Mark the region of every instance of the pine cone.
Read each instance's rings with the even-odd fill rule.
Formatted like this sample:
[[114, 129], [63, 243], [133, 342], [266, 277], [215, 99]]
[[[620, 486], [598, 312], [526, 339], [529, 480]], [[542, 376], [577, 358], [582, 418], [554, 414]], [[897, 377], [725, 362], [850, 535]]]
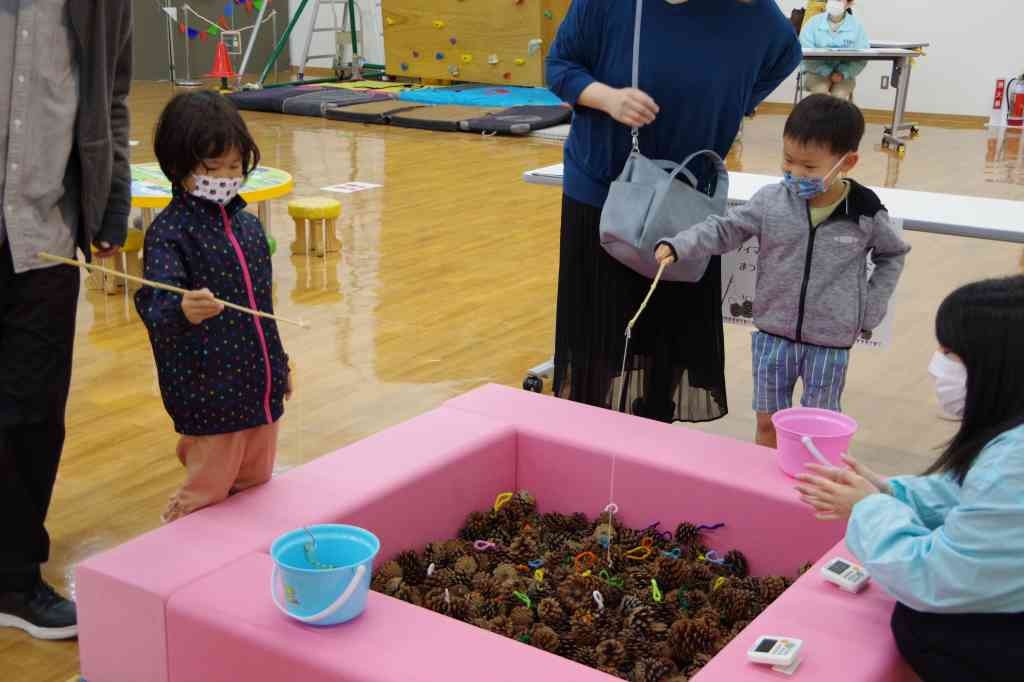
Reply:
[[453, 570], [446, 568], [441, 568], [435, 570], [432, 574], [426, 577], [424, 581], [424, 585], [428, 591], [439, 588], [449, 588], [461, 581], [460, 578]]
[[720, 636], [720, 632], [716, 626], [703, 619], [681, 619], [673, 623], [670, 629], [667, 641], [677, 664], [686, 665], [698, 654], [710, 651]]
[[416, 587], [408, 585], [400, 578], [393, 578], [385, 587], [383, 592], [394, 598], [419, 606], [423, 606], [423, 599], [420, 591]]
[[678, 586], [688, 591], [696, 589], [705, 589], [709, 587], [709, 584], [715, 577], [713, 573], [704, 562], [690, 562], [680, 561], [682, 567], [678, 569]]
[[532, 609], [522, 606], [513, 608], [508, 618], [516, 628], [524, 631], [532, 627], [534, 623], [534, 615]]
[[741, 620], [734, 623], [732, 628], [728, 635], [728, 640], [730, 641], [740, 635], [745, 628], [749, 625], [751, 621], [747, 620]]
[[505, 563], [498, 565], [493, 571], [492, 573], [495, 579], [497, 579], [500, 584], [511, 580], [515, 580], [519, 578], [519, 572], [513, 564]]
[[380, 591], [385, 594], [391, 596], [395, 596], [398, 592], [405, 584], [404, 580], [399, 577], [389, 579]]
[[467, 608], [464, 600], [451, 595], [444, 590], [439, 588], [428, 591], [424, 599], [424, 606], [433, 611], [459, 619], [464, 619], [467, 615]]
[[669, 591], [676, 589], [682, 586], [685, 579], [689, 578], [691, 564], [683, 559], [675, 559], [663, 556], [658, 558], [654, 563], [654, 570], [655, 576], [662, 590]]
[[567, 619], [567, 615], [560, 602], [554, 598], [549, 597], [541, 600], [538, 604], [537, 612], [539, 620], [546, 625], [556, 629], [561, 629], [566, 626]]
[[621, 679], [626, 679], [622, 673], [616, 667], [608, 666], [599, 666], [595, 667], [598, 671], [610, 676], [615, 677]]
[[669, 629], [667, 625], [658, 621], [653, 608], [646, 606], [642, 606], [629, 612], [626, 616], [623, 623], [625, 627], [633, 631], [639, 637], [646, 637], [650, 635], [663, 633]]
[[568, 636], [577, 644], [588, 646], [594, 645], [598, 640], [595, 625], [597, 619], [594, 613], [588, 609], [579, 609], [574, 612], [570, 618]]
[[709, 605], [710, 601], [708, 595], [705, 591], [699, 589], [696, 589], [685, 592], [684, 597], [688, 605], [687, 610], [694, 613]]
[[608, 523], [599, 523], [594, 528], [594, 532], [590, 534], [590, 541], [597, 545], [604, 547], [605, 545], [603, 541], [606, 539], [610, 542], [617, 542], [615, 527], [607, 524]]
[[735, 575], [741, 578], [746, 578], [749, 574], [749, 565], [747, 559], [739, 550], [734, 549], [727, 552], [724, 558], [725, 566]]
[[757, 587], [761, 600], [766, 606], [776, 600], [790, 586], [791, 581], [784, 577], [780, 576], [769, 576], [759, 579]]
[[644, 602], [638, 597], [632, 594], [626, 594], [623, 598], [619, 606], [620, 611], [628, 614], [631, 611], [644, 605]]
[[540, 554], [539, 545], [535, 535], [531, 534], [519, 534], [512, 542], [509, 548], [509, 553], [512, 559], [521, 564], [526, 564], [538, 558]]
[[415, 552], [409, 551], [400, 553], [394, 561], [402, 568], [402, 575], [406, 582], [412, 585], [421, 585], [426, 575], [427, 566]]
[[593, 647], [577, 644], [563, 637], [561, 646], [558, 653], [563, 657], [589, 667], [593, 667], [596, 663], [596, 657]]
[[719, 611], [722, 621], [730, 625], [741, 620], [747, 620], [755, 616], [760, 610], [757, 597], [754, 593], [742, 589], [723, 587], [712, 593], [711, 598], [712, 605]]
[[500, 508], [497, 514], [500, 525], [507, 531], [514, 535], [520, 531], [522, 527], [536, 512], [536, 501], [531, 494], [525, 491], [519, 491], [506, 503]]
[[455, 572], [462, 576], [470, 578], [476, 574], [479, 568], [478, 563], [474, 557], [468, 555], [464, 555], [457, 560], [454, 567]]
[[635, 682], [662, 682], [678, 672], [678, 668], [670, 659], [654, 657], [650, 657], [637, 660], [634, 667], [631, 679]]
[[709, 663], [713, 656], [707, 653], [697, 653], [683, 671], [687, 678], [691, 678], [697, 675], [701, 670], [705, 666]]
[[600, 667], [618, 668], [622, 663], [626, 654], [626, 649], [623, 643], [617, 639], [607, 639], [602, 641], [596, 646], [595, 651], [597, 662]]
[[693, 613], [692, 618], [704, 620], [710, 623], [720, 624], [723, 618], [720, 612], [716, 609], [710, 606], [704, 606]]
[[693, 524], [687, 522], [683, 522], [678, 525], [674, 536], [676, 541], [683, 548], [693, 547], [699, 543], [701, 536], [701, 531]]
[[459, 532], [459, 538], [471, 542], [482, 539], [485, 540], [490, 537], [494, 523], [493, 512], [489, 513], [473, 512], [468, 516], [465, 524]]
[[593, 592], [603, 584], [592, 577], [586, 577], [578, 575], [572, 575], [559, 586], [558, 594], [561, 602], [567, 610], [575, 610], [589, 607], [593, 602]]
[[561, 640], [558, 634], [551, 628], [545, 625], [535, 625], [530, 632], [530, 644], [535, 647], [549, 652], [554, 653], [560, 648]]

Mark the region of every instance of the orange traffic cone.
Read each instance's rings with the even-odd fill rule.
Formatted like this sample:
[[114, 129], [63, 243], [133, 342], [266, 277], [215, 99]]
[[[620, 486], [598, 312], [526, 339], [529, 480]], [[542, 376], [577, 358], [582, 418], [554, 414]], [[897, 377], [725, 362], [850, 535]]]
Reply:
[[221, 86], [223, 90], [229, 89], [228, 82], [228, 78], [233, 78], [236, 76], [225, 44], [222, 40], [218, 42], [213, 69], [206, 75], [209, 77], [219, 77], [221, 80]]

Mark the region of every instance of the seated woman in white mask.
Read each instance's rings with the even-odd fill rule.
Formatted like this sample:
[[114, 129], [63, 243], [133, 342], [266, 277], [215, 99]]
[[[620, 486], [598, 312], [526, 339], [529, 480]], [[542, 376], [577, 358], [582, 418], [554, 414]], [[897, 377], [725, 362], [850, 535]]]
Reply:
[[[870, 42], [862, 24], [852, 13], [853, 0], [828, 0], [825, 13], [819, 14], [808, 20], [801, 31], [800, 42], [803, 49], [865, 49], [870, 47]], [[810, 94], [821, 93], [851, 100], [856, 83], [856, 78], [867, 65], [867, 61], [831, 60], [827, 61], [815, 60], [805, 62], [803, 66], [803, 81], [805, 90]]]
[[808, 465], [814, 473], [801, 475], [800, 495], [822, 519], [849, 518], [845, 543], [881, 586], [899, 600], [892, 618], [892, 629], [901, 653], [924, 681], [1020, 682], [1024, 676], [1024, 486], [1024, 276], [968, 284], [947, 297], [938, 311], [936, 325], [939, 348], [930, 367], [944, 411], [962, 418], [960, 429], [925, 475], [883, 478], [849, 457], [850, 470]]

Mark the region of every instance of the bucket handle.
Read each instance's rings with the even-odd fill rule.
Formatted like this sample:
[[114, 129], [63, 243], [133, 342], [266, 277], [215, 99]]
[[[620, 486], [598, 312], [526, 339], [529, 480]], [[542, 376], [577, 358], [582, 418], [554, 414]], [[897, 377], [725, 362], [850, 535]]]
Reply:
[[824, 466], [830, 468], [835, 468], [835, 465], [825, 457], [821, 451], [817, 448], [812, 439], [808, 436], [804, 436], [801, 440], [802, 443], [809, 452]]
[[358, 588], [366, 573], [366, 566], [361, 564], [355, 568], [354, 576], [339, 597], [330, 605], [320, 612], [309, 616], [298, 616], [287, 610], [280, 602], [278, 593], [281, 583], [279, 566], [275, 565], [271, 577], [271, 593], [274, 603], [281, 612], [290, 617], [304, 623], [315, 624], [329, 618], [343, 608]]

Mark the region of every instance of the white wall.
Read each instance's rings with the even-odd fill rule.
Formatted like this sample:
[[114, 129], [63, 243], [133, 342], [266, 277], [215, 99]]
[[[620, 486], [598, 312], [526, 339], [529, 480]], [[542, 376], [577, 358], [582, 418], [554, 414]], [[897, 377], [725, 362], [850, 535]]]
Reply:
[[[381, 10], [381, 0], [356, 0], [365, 35], [361, 38], [363, 56], [369, 63], [384, 64], [383, 32], [383, 24]], [[309, 0], [307, 7], [292, 33], [290, 41], [290, 54], [292, 64], [298, 66], [310, 24], [313, 19], [313, 8], [314, 0]], [[314, 34], [309, 54], [327, 54], [334, 52], [334, 38], [330, 32]], [[332, 8], [326, 1], [321, 3], [317, 27], [333, 27]], [[347, 3], [341, 3], [334, 6], [340, 26], [343, 15], [347, 13]], [[330, 60], [312, 60], [310, 66], [330, 68], [331, 64]], [[349, 62], [351, 55], [351, 39], [346, 36], [345, 62]], [[301, 0], [289, 0], [289, 11], [294, 14]]]
[[[929, 113], [987, 116], [990, 112], [996, 79], [1024, 73], [1024, 0], [987, 0], [971, 3], [948, 0], [855, 0], [855, 12], [864, 24], [872, 41], [929, 41], [927, 56], [917, 60], [911, 77], [908, 110]], [[880, 90], [881, 76], [891, 74], [891, 62], [871, 63], [860, 76], [855, 98], [858, 105], [865, 108], [888, 109], [892, 107], [895, 90]], [[792, 77], [770, 97], [769, 102], [792, 102], [796, 79]], [[805, 4], [798, 0], [776, 0], [786, 15]]]

